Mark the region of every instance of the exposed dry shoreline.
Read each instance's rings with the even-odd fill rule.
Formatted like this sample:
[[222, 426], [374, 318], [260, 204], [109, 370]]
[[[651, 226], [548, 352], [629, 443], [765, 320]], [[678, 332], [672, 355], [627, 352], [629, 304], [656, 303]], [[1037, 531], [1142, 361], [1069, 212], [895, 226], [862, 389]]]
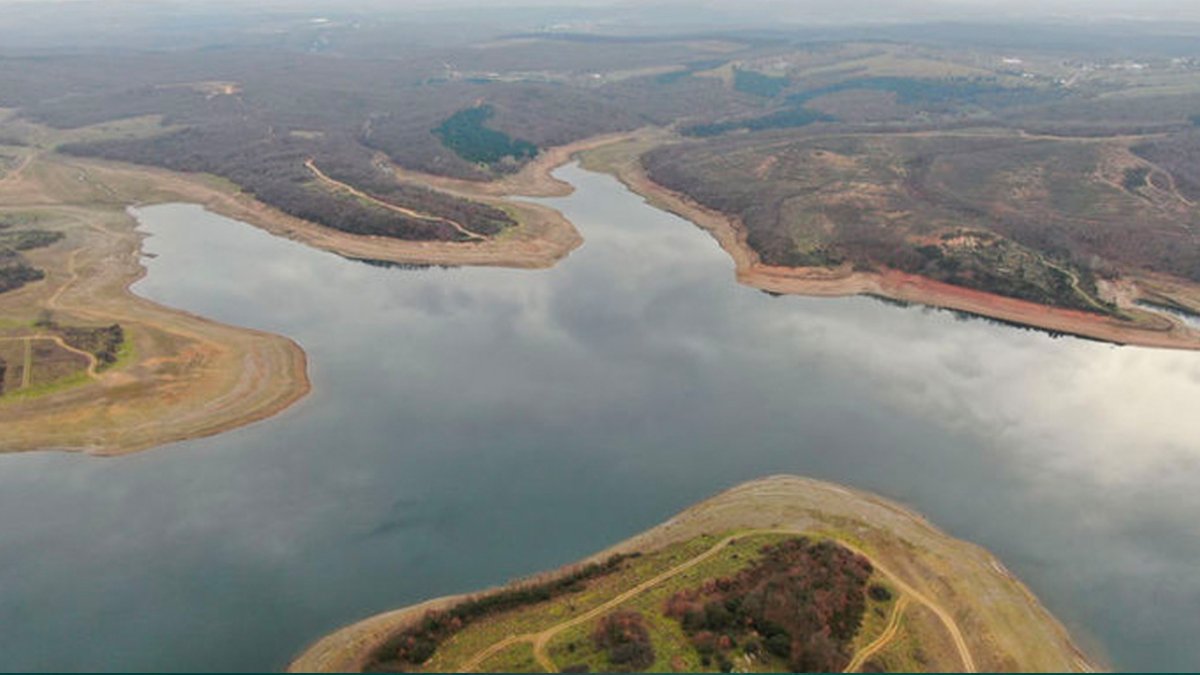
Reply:
[[146, 301], [129, 290], [146, 272], [139, 262], [142, 237], [123, 210], [126, 205], [181, 201], [197, 203], [218, 214], [252, 224], [271, 233], [349, 257], [402, 263], [548, 268], [582, 243], [582, 236], [559, 212], [541, 205], [504, 199], [514, 193], [541, 196], [570, 194], [572, 187], [551, 177], [550, 172], [580, 151], [627, 137], [614, 134], [548, 150], [517, 174], [488, 184], [420, 176], [407, 178], [498, 206], [513, 213], [521, 225], [496, 237], [471, 242], [420, 242], [348, 234], [290, 216], [208, 176], [178, 173], [147, 166], [62, 156], [34, 150], [4, 179], [0, 205], [68, 215], [76, 224], [69, 227], [68, 243], [33, 255], [49, 273], [47, 280], [0, 297], [0, 305], [11, 316], [30, 316], [49, 308], [75, 320], [122, 323], [133, 337], [138, 355], [134, 363], [99, 373], [95, 381], [26, 400], [0, 400], [0, 453], [50, 449], [105, 455], [126, 454], [177, 441], [213, 435], [277, 415], [305, 397], [311, 390], [305, 352], [289, 338], [221, 324]]
[[[1190, 328], [1184, 322], [1137, 309], [1132, 302], [1142, 295], [1137, 278], [1121, 300], [1123, 309], [1139, 314], [1139, 323], [1135, 324], [1091, 313], [1053, 307], [953, 285], [893, 270], [878, 272], [857, 272], [847, 267], [834, 269], [781, 267], [764, 264], [746, 241], [747, 234], [740, 220], [704, 206], [684, 195], [661, 186], [650, 179], [637, 159], [647, 148], [662, 141], [662, 134], [649, 133], [626, 147], [606, 147], [606, 157], [591, 163], [591, 168], [608, 171], [653, 205], [685, 218], [710, 233], [734, 261], [737, 281], [773, 293], [834, 297], [867, 294], [972, 313], [1014, 323], [1113, 343], [1162, 348], [1200, 350], [1200, 331]], [[1146, 278], [1145, 284], [1161, 287], [1167, 282]]]
[[551, 266], [581, 244], [582, 238], [572, 225], [558, 212], [542, 205], [495, 198], [480, 199], [515, 212], [520, 225], [486, 241], [449, 242], [439, 241], [411, 241], [388, 237], [351, 234], [294, 217], [232, 189], [213, 186], [201, 176], [177, 173], [155, 168], [104, 161], [71, 160], [79, 165], [100, 168], [133, 178], [137, 175], [151, 176], [177, 199], [197, 203], [216, 213], [248, 223], [273, 234], [348, 257], [408, 264], [501, 266], [519, 268], [543, 268]]
[[[477, 183], [396, 170], [397, 177], [509, 209], [522, 224], [497, 237], [467, 242], [416, 242], [349, 234], [292, 217], [209, 177], [104, 161], [31, 154], [2, 183], [0, 206], [58, 210], [86, 225], [73, 229], [74, 250], [38, 254], [51, 274], [47, 281], [0, 297], [0, 306], [29, 309], [48, 297], [73, 299], [67, 313], [96, 321], [121, 321], [133, 327], [153, 356], [141, 359], [137, 367], [101, 373], [100, 381], [26, 402], [0, 402], [1, 452], [53, 448], [121, 455], [173, 441], [215, 434], [276, 415], [304, 397], [310, 390], [305, 353], [288, 338], [223, 325], [144, 301], [128, 289], [145, 271], [137, 261], [141, 236], [111, 216], [112, 209], [131, 203], [189, 201], [276, 234], [349, 257], [403, 263], [538, 268], [551, 266], [583, 242], [580, 234], [560, 213], [545, 206], [506, 199], [507, 195], [555, 196], [568, 194], [574, 189], [550, 173], [582, 152], [586, 165], [612, 173], [652, 204], [685, 217], [710, 233], [735, 262], [737, 281], [771, 292], [823, 296], [867, 294], [964, 311], [1020, 324], [1122, 344], [1200, 350], [1200, 331], [1166, 315], [1139, 310], [1138, 325], [1078, 311], [1059, 309], [955, 286], [900, 272], [864, 273], [850, 270], [798, 269], [763, 265], [749, 245], [741, 223], [652, 182], [636, 160], [642, 151], [669, 139], [662, 130], [644, 129], [637, 132], [605, 135], [548, 150], [518, 173], [490, 183]], [[1113, 290], [1122, 307], [1131, 309], [1139, 298], [1156, 299], [1163, 293], [1195, 300], [1200, 293], [1177, 280], [1149, 277], [1125, 281]], [[71, 267], [80, 252], [89, 274], [77, 274]], [[160, 351], [169, 343], [177, 351], [170, 355]]]
[[15, 324], [7, 332], [20, 336], [41, 312], [52, 312], [55, 319], [68, 324], [102, 325], [120, 323], [132, 352], [118, 366], [96, 372], [86, 382], [30, 397], [8, 396], [0, 399], [0, 452], [43, 450], [79, 451], [99, 455], [126, 454], [177, 441], [213, 435], [277, 415], [305, 397], [310, 390], [305, 352], [289, 338], [223, 324], [153, 303], [132, 293], [131, 286], [147, 273], [140, 261], [143, 236], [124, 206], [145, 196], [168, 196], [152, 178], [116, 175], [101, 167], [72, 164], [55, 156], [32, 157], [24, 174], [0, 187], [0, 206], [38, 214], [67, 237], [53, 247], [29, 253], [30, 259], [47, 273], [46, 279], [0, 296], [0, 313]]
[[[855, 545], [910, 586], [944, 607], [963, 630], [965, 641], [980, 670], [1089, 671], [1096, 667], [1072, 641], [1066, 630], [1005, 567], [984, 549], [948, 536], [911, 511], [886, 499], [846, 487], [795, 476], [777, 476], [742, 484], [685, 510], [662, 524], [576, 564], [598, 561], [620, 552], [649, 551], [706, 534], [755, 529], [785, 529], [853, 539]], [[426, 610], [451, 605], [464, 596], [439, 599], [372, 617], [341, 629], [313, 643], [289, 666], [289, 672], [332, 672], [361, 670], [370, 651], [396, 632], [422, 617]]]

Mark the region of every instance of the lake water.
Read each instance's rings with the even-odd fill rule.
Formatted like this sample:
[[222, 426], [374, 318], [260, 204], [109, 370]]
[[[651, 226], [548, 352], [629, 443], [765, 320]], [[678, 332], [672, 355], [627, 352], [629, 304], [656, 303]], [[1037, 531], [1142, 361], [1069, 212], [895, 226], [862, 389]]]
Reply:
[[184, 204], [141, 209], [150, 274], [134, 288], [141, 295], [215, 319], [289, 335], [310, 354], [314, 394], [271, 421], [115, 460], [45, 452], [0, 458], [0, 669], [249, 670], [282, 668], [307, 643], [339, 625], [432, 596], [472, 590], [570, 562], [658, 523], [684, 507], [743, 480], [786, 471], [849, 484], [906, 502], [951, 533], [990, 548], [1092, 649], [1126, 669], [1194, 669], [1200, 662], [1200, 413], [1200, 354], [1117, 347], [959, 319], [941, 311], [892, 307], [870, 299], [776, 298], [734, 283], [730, 260], [707, 235], [683, 220], [650, 208], [611, 178], [566, 166], [557, 175], [579, 187], [571, 197], [544, 201], [562, 210], [584, 233], [586, 244], [550, 271], [380, 268], [320, 252]]

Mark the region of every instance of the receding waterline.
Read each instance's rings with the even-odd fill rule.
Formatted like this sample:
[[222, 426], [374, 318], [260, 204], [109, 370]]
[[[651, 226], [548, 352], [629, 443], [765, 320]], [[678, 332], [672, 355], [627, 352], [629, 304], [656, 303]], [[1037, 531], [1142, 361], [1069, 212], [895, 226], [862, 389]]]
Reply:
[[578, 187], [570, 197], [546, 201], [575, 221], [587, 242], [556, 267], [541, 271], [465, 268], [417, 270], [366, 266], [296, 244], [185, 204], [143, 208], [149, 274], [134, 290], [156, 301], [220, 320], [292, 336], [309, 352], [315, 394], [293, 415], [116, 461], [52, 455], [7, 456], [0, 477], [0, 651], [10, 669], [208, 670], [280, 668], [311, 639], [346, 622], [427, 597], [475, 589], [569, 562], [643, 529], [726, 486], [771, 473], [798, 473], [849, 484], [902, 500], [954, 534], [993, 549], [1076, 633], [1100, 641], [1119, 668], [1179, 669], [1200, 660], [1194, 640], [1200, 584], [1191, 573], [1200, 550], [1194, 515], [1200, 508], [1200, 423], [1191, 409], [1200, 396], [1200, 358], [1196, 354], [1127, 348], [1046, 336], [863, 299], [773, 298], [734, 283], [731, 262], [701, 230], [646, 205], [611, 179], [568, 166], [558, 174]]

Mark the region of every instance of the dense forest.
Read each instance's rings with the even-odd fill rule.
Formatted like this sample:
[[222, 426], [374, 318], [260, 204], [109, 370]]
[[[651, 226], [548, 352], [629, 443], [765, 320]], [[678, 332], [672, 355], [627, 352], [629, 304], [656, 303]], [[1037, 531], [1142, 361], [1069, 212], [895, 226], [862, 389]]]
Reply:
[[211, 173], [227, 178], [258, 199], [296, 217], [354, 234], [422, 240], [456, 240], [464, 237], [448, 223], [410, 217], [322, 187], [304, 163], [310, 157], [333, 178], [347, 182], [419, 212], [459, 221], [478, 232], [493, 233], [514, 222], [502, 211], [423, 188], [409, 187], [385, 178], [367, 150], [352, 143], [273, 134], [268, 130], [248, 124], [214, 128], [190, 128], [149, 139], [116, 140], [63, 146], [61, 152], [160, 166], [179, 171]]
[[735, 90], [745, 93], [770, 98], [777, 96], [790, 85], [790, 81], [787, 77], [772, 76], [757, 72], [735, 67], [733, 85]]
[[538, 153], [538, 147], [528, 141], [512, 138], [506, 134], [487, 127], [486, 122], [494, 116], [494, 109], [488, 105], [481, 105], [456, 112], [433, 131], [443, 144], [464, 159], [504, 170], [513, 170], [519, 167], [522, 161], [532, 158]]

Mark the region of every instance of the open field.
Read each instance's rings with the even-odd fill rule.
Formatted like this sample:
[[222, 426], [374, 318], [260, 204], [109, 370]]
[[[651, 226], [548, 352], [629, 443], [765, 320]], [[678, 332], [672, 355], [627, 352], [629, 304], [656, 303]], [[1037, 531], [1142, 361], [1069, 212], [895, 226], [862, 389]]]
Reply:
[[[765, 206], [796, 210], [805, 207], [788, 197], [794, 186], [775, 194], [757, 178], [747, 179], [742, 203], [764, 228], [783, 223], [788, 229], [784, 246], [791, 251], [802, 241], [811, 255], [828, 256], [830, 245], [857, 245], [868, 255], [863, 259], [789, 259], [770, 263], [752, 242], [753, 231], [744, 217], [716, 208], [651, 180], [641, 158], [679, 141], [663, 130], [642, 133], [635, 139], [583, 154], [585, 167], [610, 172], [657, 207], [682, 215], [709, 232], [734, 260], [738, 281], [771, 292], [821, 296], [868, 294], [959, 310], [1056, 332], [1083, 336], [1123, 344], [1190, 349], [1200, 348], [1200, 335], [1182, 320], [1138, 307], [1136, 301], [1144, 295], [1162, 294], [1154, 288], [1166, 288], [1188, 306], [1193, 306], [1197, 285], [1183, 279], [1139, 269], [1125, 271], [1118, 281], [1094, 280], [1095, 290], [1085, 288], [1083, 271], [1017, 244], [1009, 245], [1009, 260], [1028, 260], [1023, 269], [1018, 262], [1016, 280], [1032, 289], [1027, 297], [1006, 297], [986, 287], [970, 287], [960, 279], [940, 280], [924, 266], [909, 272], [880, 263], [869, 255], [872, 251], [894, 255], [899, 249], [937, 246], [943, 258], [971, 256], [994, 249], [979, 246], [957, 215], [945, 214], [941, 223], [917, 217], [902, 205], [888, 203], [907, 196], [898, 177], [889, 185], [864, 175], [857, 183], [845, 178], [824, 178], [833, 191], [857, 185], [858, 194], [830, 193], [830, 205], [844, 199], [855, 212], [848, 222], [856, 225], [872, 217], [888, 228], [846, 240], [836, 240], [836, 226], [823, 206], [812, 210], [813, 217], [827, 220], [807, 224], [801, 216], [785, 217]], [[823, 148], [819, 138], [777, 141], [782, 148], [803, 147], [807, 156], [819, 155], [801, 171], [869, 172], [859, 161]], [[712, 164], [721, 168], [711, 176], [737, 176], [737, 171], [775, 171], [780, 159], [741, 159], [735, 154], [709, 151]], [[992, 262], [982, 256], [959, 265], [958, 270], [977, 264], [981, 271], [1012, 269], [1002, 258]], [[737, 182], [722, 180], [704, 194], [713, 202], [722, 189], [737, 189]], [[985, 216], [976, 216], [975, 229], [985, 237], [996, 236], [985, 228]], [[905, 222], [910, 223], [912, 243], [902, 237]], [[1177, 227], [1165, 215], [1160, 222], [1163, 228]], [[677, 170], [685, 165], [676, 157], [670, 165]], [[877, 141], [886, 145], [896, 141], [891, 135]], [[1035, 283], [1038, 276], [1056, 283]], [[757, 142], [749, 152], [761, 155]]]
[[[680, 622], [662, 613], [669, 599], [690, 588], [718, 588], [705, 581], [732, 577], [761, 563], [768, 548], [804, 536], [811, 541], [827, 540], [870, 561], [870, 583], [883, 589], [869, 594], [861, 624], [845, 655], [847, 666], [923, 670], [977, 670], [1090, 671], [1094, 666], [1073, 644], [1063, 628], [1041, 607], [1037, 600], [986, 551], [944, 535], [915, 514], [885, 500], [838, 486], [796, 477], [779, 476], [744, 484], [688, 509], [666, 523], [563, 570], [510, 586], [509, 590], [531, 589], [620, 555], [617, 565], [558, 596], [488, 615], [454, 631], [421, 667], [433, 670], [505, 670], [546, 672], [583, 664], [594, 670], [617, 667], [593, 641], [598, 619], [618, 613], [643, 616], [654, 649], [650, 670], [717, 670], [716, 653], [707, 666]], [[426, 620], [431, 608], [447, 613], [467, 599], [485, 600], [497, 590], [476, 595], [445, 598], [368, 619], [319, 640], [291, 664], [291, 672], [362, 670], [389, 640]], [[768, 653], [717, 650], [738, 668], [777, 670], [783, 665]]]

